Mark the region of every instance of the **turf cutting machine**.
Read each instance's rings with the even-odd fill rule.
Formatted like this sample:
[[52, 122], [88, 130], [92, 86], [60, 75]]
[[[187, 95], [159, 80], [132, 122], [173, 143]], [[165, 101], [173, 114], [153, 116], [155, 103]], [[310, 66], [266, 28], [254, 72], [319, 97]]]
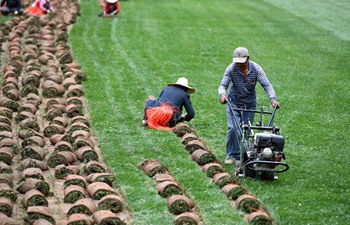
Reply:
[[[272, 125], [277, 108], [277, 104], [272, 111], [264, 111], [269, 106], [261, 106], [260, 110], [252, 110], [241, 108], [232, 108], [232, 103], [228, 102], [232, 115], [234, 115], [234, 111], [238, 111], [243, 119], [243, 112], [254, 112], [255, 115], [260, 114], [260, 119], [254, 127], [248, 119], [248, 124], [240, 124], [236, 121], [236, 117], [232, 116], [234, 124], [238, 126], [242, 132], [240, 160], [240, 171], [235, 170], [235, 175], [240, 177], [255, 178], [261, 180], [273, 181], [279, 178], [275, 174], [287, 171], [289, 168], [288, 164], [282, 162], [282, 159], [286, 160], [283, 152], [284, 144], [284, 138], [280, 135], [280, 131], [279, 127]], [[264, 125], [264, 115], [270, 115], [267, 125]]]

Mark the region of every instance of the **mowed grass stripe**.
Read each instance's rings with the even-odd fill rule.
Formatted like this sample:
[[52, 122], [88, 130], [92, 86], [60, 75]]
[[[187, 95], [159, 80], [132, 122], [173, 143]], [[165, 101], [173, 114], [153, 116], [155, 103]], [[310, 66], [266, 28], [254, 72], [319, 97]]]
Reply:
[[319, 28], [327, 31], [331, 31], [334, 35], [340, 39], [345, 40], [349, 40], [350, 36], [350, 32], [349, 29], [342, 29], [347, 26], [350, 20], [350, 16], [348, 12], [350, 8], [350, 4], [347, 0], [339, 1], [325, 0], [327, 1], [318, 1], [312, 0], [297, 2], [287, 1], [281, 2], [277, 0], [264, 0], [266, 2], [284, 10], [289, 12], [297, 17], [302, 18], [307, 18], [308, 23], [312, 23]]

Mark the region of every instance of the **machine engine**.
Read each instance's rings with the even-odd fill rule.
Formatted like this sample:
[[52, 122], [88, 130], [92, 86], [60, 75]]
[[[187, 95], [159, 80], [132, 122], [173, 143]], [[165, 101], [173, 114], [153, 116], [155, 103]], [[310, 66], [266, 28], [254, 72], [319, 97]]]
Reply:
[[[281, 162], [281, 158], [285, 157], [284, 156], [283, 154], [284, 140], [283, 136], [275, 134], [269, 133], [257, 133], [251, 141], [253, 143], [250, 143], [246, 153], [247, 153], [247, 157], [251, 160], [270, 161]], [[257, 166], [262, 167], [275, 168], [276, 164], [260, 164]]]
[[[279, 135], [280, 131], [279, 127], [275, 126], [273, 122], [276, 111], [280, 106], [276, 103], [272, 112], [265, 111], [263, 105], [260, 110], [254, 110], [242, 108], [233, 108], [230, 101], [227, 101], [232, 115], [236, 113], [240, 113], [242, 118], [244, 112], [260, 114], [260, 120], [253, 126], [249, 120], [246, 124], [240, 124], [240, 132], [234, 132], [233, 134], [237, 140], [243, 140], [240, 144], [240, 163], [235, 166], [234, 172], [236, 176], [271, 181], [278, 179], [278, 178], [275, 174], [287, 171], [289, 168], [288, 164], [281, 160], [286, 158], [283, 152], [285, 142], [283, 136]], [[239, 122], [235, 116], [232, 116], [232, 124], [239, 124]], [[264, 118], [264, 114], [271, 114], [268, 123]], [[237, 135], [242, 133], [242, 136]]]

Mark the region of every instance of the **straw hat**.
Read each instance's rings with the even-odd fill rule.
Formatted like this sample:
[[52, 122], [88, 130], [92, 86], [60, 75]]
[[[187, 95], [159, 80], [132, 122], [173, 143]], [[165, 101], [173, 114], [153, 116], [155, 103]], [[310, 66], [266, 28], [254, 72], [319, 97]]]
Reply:
[[119, 0], [105, 0], [110, 3], [114, 3], [118, 1]]
[[169, 85], [167, 86], [172, 86], [177, 85], [182, 86], [187, 88], [187, 93], [191, 94], [195, 92], [195, 89], [189, 86], [188, 85], [188, 80], [186, 78], [182, 77], [178, 79], [176, 83], [167, 84]]

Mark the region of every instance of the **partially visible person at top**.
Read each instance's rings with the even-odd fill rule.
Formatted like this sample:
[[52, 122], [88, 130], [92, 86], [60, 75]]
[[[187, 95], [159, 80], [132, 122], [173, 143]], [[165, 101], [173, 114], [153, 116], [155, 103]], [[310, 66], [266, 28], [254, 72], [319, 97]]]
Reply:
[[[250, 60], [248, 49], [244, 47], [237, 47], [233, 53], [233, 61], [226, 69], [218, 89], [218, 93], [220, 97], [220, 104], [226, 104], [228, 100], [233, 108], [241, 108], [255, 110], [257, 105], [256, 84], [259, 83], [263, 88], [272, 105], [280, 107], [280, 103], [276, 101], [276, 97], [274, 89], [260, 65]], [[226, 137], [226, 157], [225, 164], [235, 164], [236, 172], [237, 174], [240, 167], [240, 149], [242, 136], [241, 129], [233, 122], [233, 115], [238, 123], [248, 124], [248, 118], [252, 125], [253, 124], [254, 118], [254, 112], [244, 112], [242, 119], [239, 112], [234, 111], [234, 116], [231, 111], [229, 105], [226, 105], [226, 110], [228, 130]], [[229, 87], [228, 94], [226, 92]]]
[[[146, 101], [144, 109], [144, 114], [142, 122], [142, 125], [150, 127], [152, 129], [171, 130], [177, 123], [185, 121], [189, 121], [193, 119], [195, 115], [195, 111], [192, 105], [190, 98], [190, 94], [194, 93], [195, 89], [189, 86], [188, 85], [188, 81], [185, 77], [181, 77], [174, 83], [168, 84], [161, 92], [157, 99], [153, 96], [149, 96]], [[183, 108], [185, 108], [187, 114], [183, 115]]]
[[103, 8], [103, 12], [99, 14], [99, 18], [100, 17], [107, 15], [117, 15], [120, 11], [120, 5], [118, 0], [106, 0], [105, 4]]
[[0, 4], [0, 10], [1, 14], [6, 15], [8, 15], [10, 13], [14, 13], [16, 15], [24, 13], [21, 5], [21, 0], [2, 0]]
[[55, 10], [51, 4], [50, 0], [35, 0], [35, 2], [25, 11], [30, 14], [35, 14], [44, 15], [49, 13]]

